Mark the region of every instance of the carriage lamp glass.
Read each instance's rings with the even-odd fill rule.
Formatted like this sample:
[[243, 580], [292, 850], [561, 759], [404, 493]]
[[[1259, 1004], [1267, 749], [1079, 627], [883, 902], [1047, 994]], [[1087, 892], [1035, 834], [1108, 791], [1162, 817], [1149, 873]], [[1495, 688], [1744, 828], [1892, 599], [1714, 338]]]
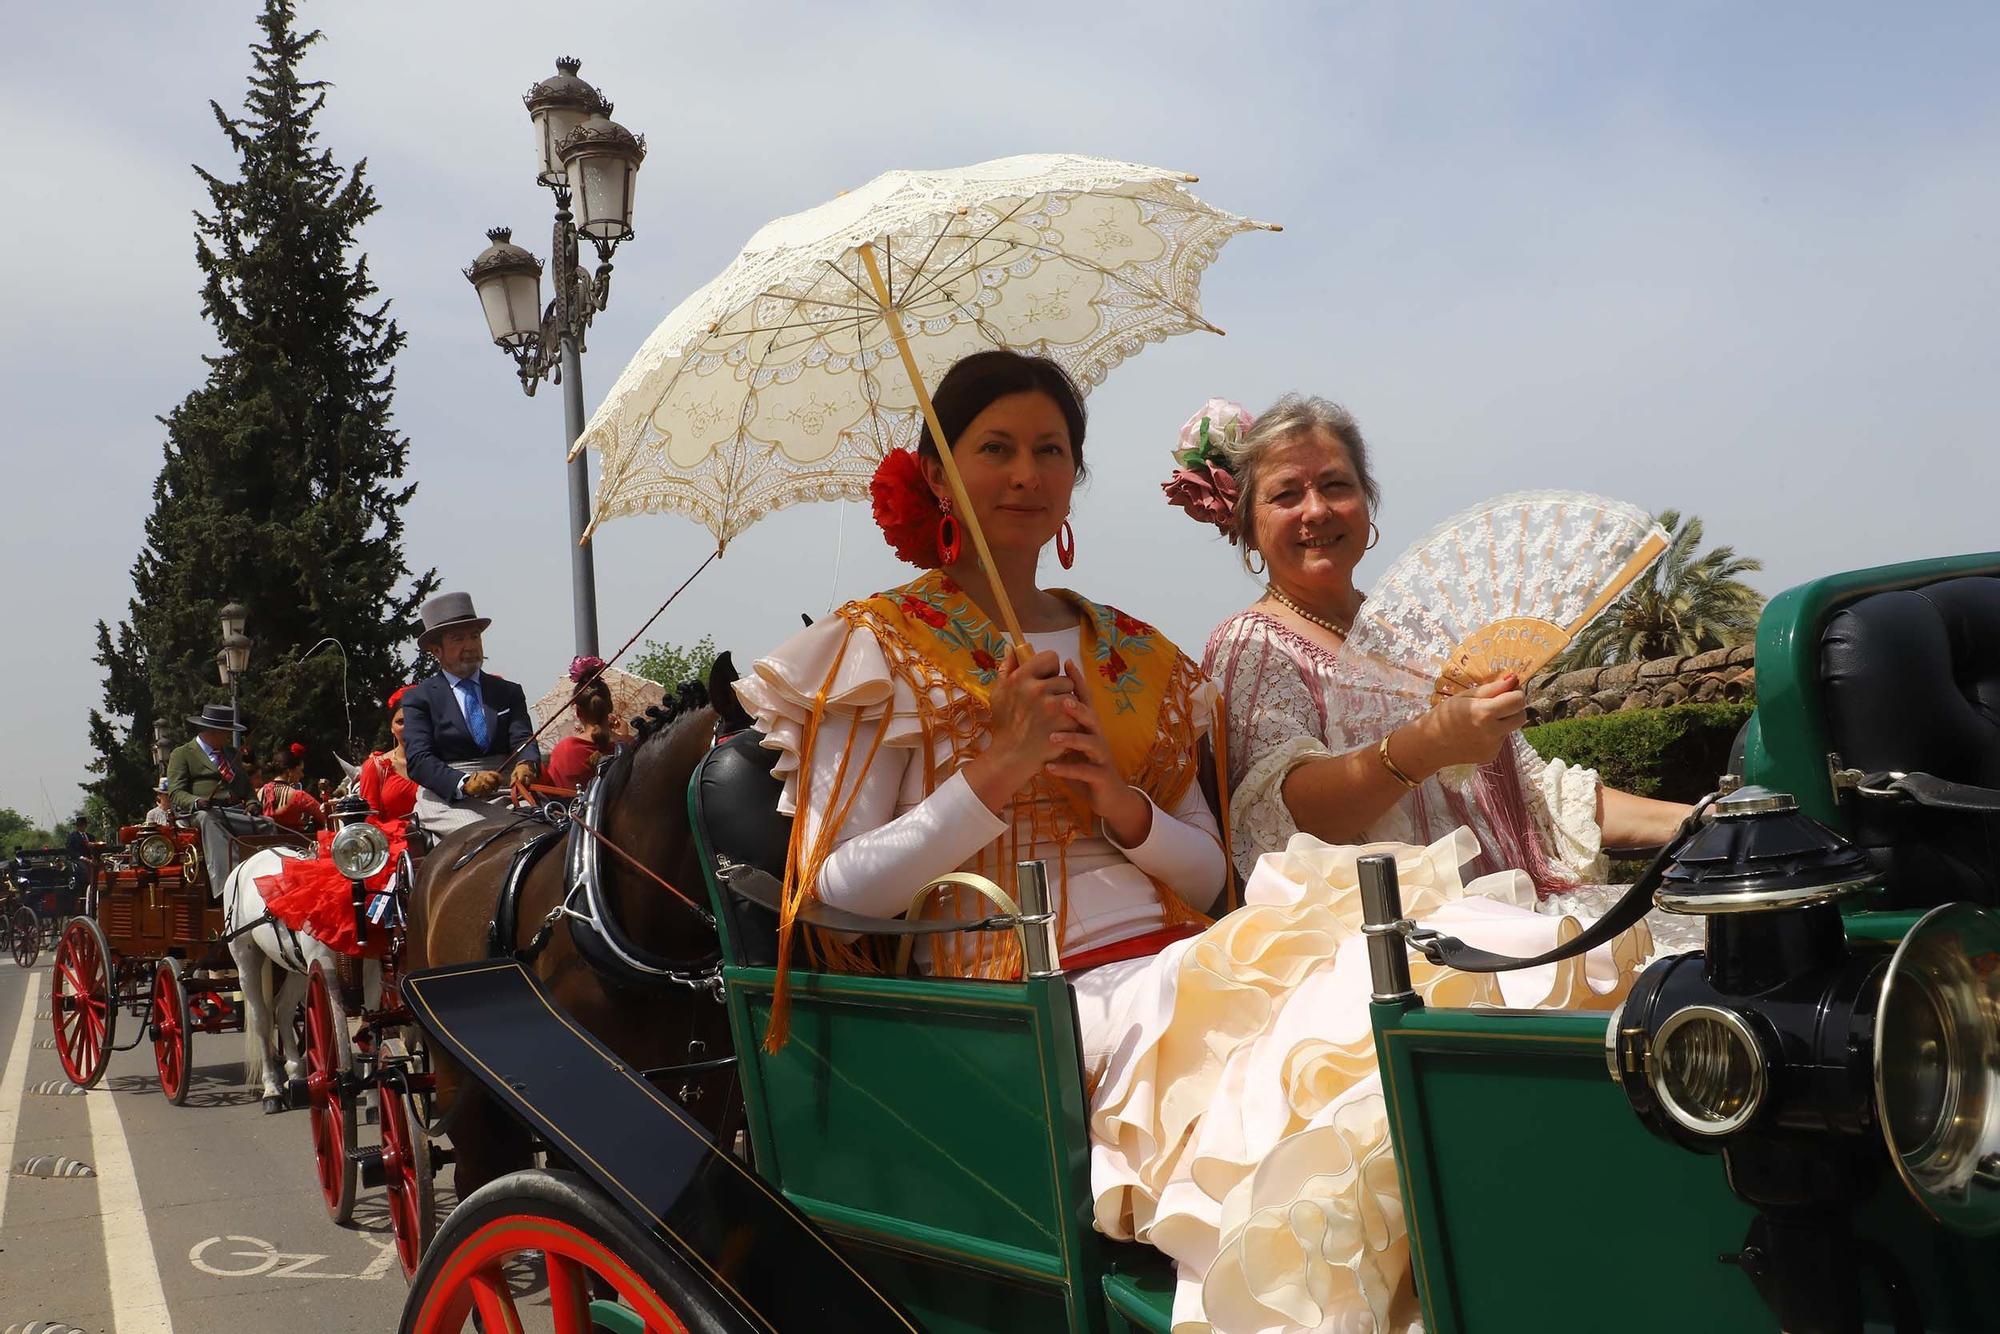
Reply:
[[1744, 1018], [1734, 1012], [1717, 1006], [1693, 1005], [1677, 1011], [1662, 1024], [1654, 1041], [1650, 1084], [1662, 1107], [1679, 1124], [1698, 1136], [1729, 1135], [1753, 1118], [1763, 1102], [1767, 1079], [1764, 1052]]
[[380, 872], [389, 862], [390, 846], [386, 835], [374, 825], [362, 823], [345, 827], [332, 840], [330, 855], [335, 868], [350, 880], [366, 880]]
[[646, 153], [644, 139], [609, 119], [596, 118], [579, 125], [560, 142], [559, 151], [566, 173], [576, 195], [573, 206], [578, 232], [596, 242], [614, 244], [632, 237], [631, 221], [636, 175]]
[[175, 849], [170, 840], [160, 834], [149, 834], [140, 840], [134, 852], [141, 865], [153, 870], [159, 870], [171, 865], [175, 858]]
[[508, 349], [522, 347], [540, 333], [542, 308], [540, 289], [542, 262], [527, 250], [511, 243], [511, 228], [494, 228], [487, 231], [489, 244], [463, 272], [477, 291], [494, 343]]
[[556, 188], [566, 183], [565, 169], [558, 148], [563, 139], [591, 117], [609, 117], [613, 107], [594, 86], [579, 78], [580, 60], [566, 55], [557, 60], [557, 74], [534, 85], [522, 98], [531, 118], [535, 138], [537, 183]]
[[1908, 932], [1886, 974], [1875, 1014], [1875, 1089], [1882, 1129], [1894, 1166], [1921, 1204], [1941, 1221], [1962, 1230], [1984, 1233], [2000, 1229], [2000, 1132], [1993, 1124], [2000, 1104], [2000, 922], [1968, 904], [1954, 904], [1935, 909]]

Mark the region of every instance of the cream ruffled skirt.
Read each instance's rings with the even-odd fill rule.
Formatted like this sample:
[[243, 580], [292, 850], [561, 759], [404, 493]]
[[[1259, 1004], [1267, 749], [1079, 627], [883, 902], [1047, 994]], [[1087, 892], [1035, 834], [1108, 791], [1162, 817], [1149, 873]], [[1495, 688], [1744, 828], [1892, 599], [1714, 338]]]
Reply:
[[[1512, 871], [1461, 885], [1459, 870], [1479, 849], [1463, 828], [1425, 849], [1400, 843], [1334, 847], [1303, 833], [1257, 863], [1240, 910], [1156, 956], [1081, 973], [1074, 981], [1091, 1079], [1092, 1190], [1097, 1228], [1113, 1238], [1149, 1242], [1177, 1262], [1174, 1334], [1387, 1334], [1421, 1327], [1368, 1012], [1370, 986], [1355, 865], [1365, 852], [1392, 852], [1397, 860], [1406, 914], [1485, 949], [1523, 956], [1543, 952], [1581, 929], [1574, 918], [1538, 914], [1528, 877]], [[1445, 972], [1413, 956], [1412, 977], [1428, 1005], [1610, 1009], [1652, 950], [1641, 925], [1588, 957], [1515, 973], [1485, 976]]]

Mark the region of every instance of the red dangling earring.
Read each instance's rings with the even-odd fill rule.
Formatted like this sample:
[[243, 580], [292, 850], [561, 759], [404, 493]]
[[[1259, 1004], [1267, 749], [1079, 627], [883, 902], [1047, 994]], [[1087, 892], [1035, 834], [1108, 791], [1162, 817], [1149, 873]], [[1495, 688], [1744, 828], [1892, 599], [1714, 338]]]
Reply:
[[937, 542], [942, 566], [956, 564], [960, 555], [961, 534], [959, 524], [950, 511], [948, 499], [940, 505], [943, 511], [938, 524]]
[[1072, 568], [1075, 556], [1075, 539], [1070, 523], [1066, 518], [1055, 538], [1056, 553], [1060, 564], [1064, 569]]

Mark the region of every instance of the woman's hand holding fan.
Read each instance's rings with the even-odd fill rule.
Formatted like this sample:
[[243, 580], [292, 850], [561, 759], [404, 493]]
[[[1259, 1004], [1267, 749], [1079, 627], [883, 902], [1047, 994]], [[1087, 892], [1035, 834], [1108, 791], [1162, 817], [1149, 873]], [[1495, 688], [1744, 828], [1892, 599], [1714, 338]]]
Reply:
[[[1575, 492], [1533, 492], [1504, 495], [1453, 516], [1411, 547], [1375, 583], [1336, 661], [1329, 718], [1349, 749], [1375, 744], [1401, 725], [1439, 708], [1441, 726], [1464, 709], [1446, 709], [1454, 698], [1512, 675], [1521, 685], [1547, 664], [1665, 550], [1666, 538], [1642, 509], [1602, 497]], [[1481, 699], [1513, 692], [1483, 692]]]

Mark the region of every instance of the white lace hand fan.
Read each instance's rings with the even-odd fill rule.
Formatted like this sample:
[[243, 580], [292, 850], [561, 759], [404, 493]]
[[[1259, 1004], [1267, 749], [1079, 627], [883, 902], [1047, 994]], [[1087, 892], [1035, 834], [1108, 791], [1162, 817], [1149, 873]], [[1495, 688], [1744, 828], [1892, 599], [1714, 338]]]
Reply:
[[1609, 606], [1666, 548], [1668, 539], [1639, 508], [1588, 493], [1541, 491], [1507, 494], [1468, 509], [1441, 524], [1403, 553], [1371, 589], [1335, 663], [1328, 710], [1333, 731], [1345, 733], [1345, 750], [1369, 745], [1451, 696], [1512, 671], [1525, 681], [1552, 661], [1586, 625]]

